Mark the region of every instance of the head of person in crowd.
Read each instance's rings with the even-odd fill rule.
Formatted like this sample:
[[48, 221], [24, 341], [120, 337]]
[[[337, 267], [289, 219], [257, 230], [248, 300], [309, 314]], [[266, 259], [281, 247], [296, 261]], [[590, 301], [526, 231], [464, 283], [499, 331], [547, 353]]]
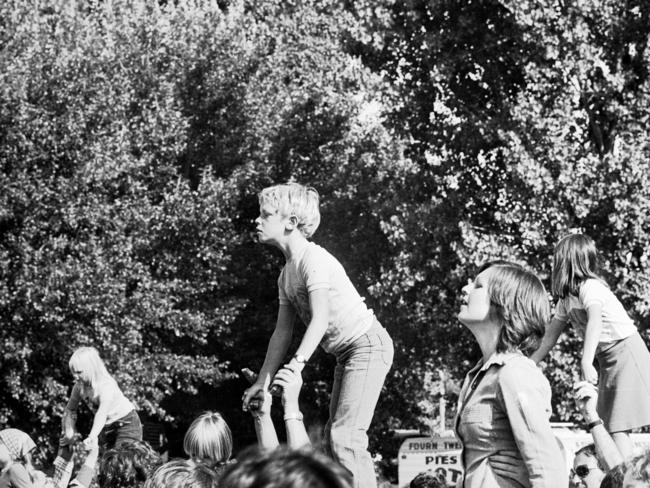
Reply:
[[600, 488], [622, 488], [625, 471], [625, 464], [621, 463], [608, 471], [603, 478], [600, 485]]
[[69, 367], [75, 381], [79, 381], [95, 389], [96, 385], [104, 379], [111, 377], [97, 350], [93, 347], [80, 347], [74, 351], [69, 361]]
[[195, 462], [204, 464], [211, 468], [216, 469], [228, 462], [232, 454], [233, 446], [232, 432], [220, 413], [208, 411], [202, 414], [194, 420], [188, 429], [185, 435], [183, 445], [185, 453]]
[[272, 230], [270, 226], [273, 222], [267, 222], [269, 217], [274, 217], [274, 223], [281, 224], [284, 219], [291, 219], [291, 230], [296, 229], [306, 238], [310, 238], [318, 228], [321, 218], [319, 208], [320, 197], [316, 189], [296, 183], [285, 183], [276, 185], [263, 189], [258, 196], [260, 207], [260, 216], [257, 220], [260, 242], [267, 242], [266, 237], [273, 237], [272, 232], [267, 233], [265, 227], [269, 227], [268, 231]]
[[6, 429], [0, 430], [0, 444], [3, 444], [9, 452], [13, 460], [16, 461], [31, 464], [31, 457], [32, 453], [37, 446], [28, 434], [18, 429], [12, 428], [8, 428]]
[[204, 464], [195, 462], [191, 460], [176, 459], [168, 462], [159, 467], [149, 478], [143, 487], [148, 488], [219, 488], [219, 474], [214, 470]]
[[106, 451], [102, 457], [100, 464], [98, 478], [99, 485], [103, 488], [141, 488], [147, 479], [162, 463], [160, 456], [148, 443], [141, 441], [129, 441], [118, 447]]
[[438, 473], [430, 470], [419, 473], [416, 477], [412, 479], [409, 485], [409, 488], [446, 488], [447, 486], [445, 478]]
[[650, 448], [642, 454], [634, 457], [625, 463], [625, 471], [622, 484], [623, 488], [641, 488], [650, 487]]
[[599, 488], [602, 480], [605, 475], [605, 469], [597, 458], [594, 444], [589, 444], [576, 451], [571, 472], [571, 478], [572, 486], [576, 488]]
[[315, 451], [303, 449], [299, 450], [293, 450], [286, 448], [280, 448], [268, 451], [256, 449], [250, 450], [238, 457], [238, 462], [227, 468], [220, 482], [219, 488], [352, 488], [352, 482], [350, 473], [331, 459]]
[[[492, 261], [481, 266], [474, 280], [469, 282], [463, 289], [466, 302], [459, 313], [458, 318], [470, 331], [483, 334], [492, 332], [499, 335], [496, 341], [496, 352], [508, 352], [513, 351], [532, 352], [537, 348], [544, 334], [545, 326], [550, 316], [550, 307], [546, 290], [538, 277], [518, 264], [505, 261]], [[491, 325], [487, 330], [485, 325]]]

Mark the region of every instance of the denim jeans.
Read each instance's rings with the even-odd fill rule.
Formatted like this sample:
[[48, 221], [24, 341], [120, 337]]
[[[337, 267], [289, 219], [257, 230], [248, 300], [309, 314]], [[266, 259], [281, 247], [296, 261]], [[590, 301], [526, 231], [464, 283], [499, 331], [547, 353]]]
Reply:
[[330, 402], [330, 417], [325, 429], [325, 448], [331, 456], [351, 472], [355, 488], [376, 488], [376, 476], [373, 463], [368, 450], [368, 438], [367, 434], [382, 387], [393, 360], [393, 343], [387, 332], [379, 323], [375, 322], [369, 331], [360, 337], [337, 354], [337, 362]]
[[105, 426], [100, 435], [103, 437], [103, 444], [106, 449], [110, 449], [114, 447], [119, 447], [124, 443], [132, 441], [142, 441], [143, 432], [140, 419], [136, 411], [132, 410], [129, 414]]

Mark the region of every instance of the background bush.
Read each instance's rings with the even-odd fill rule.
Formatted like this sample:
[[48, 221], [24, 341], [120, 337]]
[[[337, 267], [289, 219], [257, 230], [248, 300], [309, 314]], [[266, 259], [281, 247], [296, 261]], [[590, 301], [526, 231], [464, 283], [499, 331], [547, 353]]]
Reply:
[[[71, 382], [66, 363], [72, 350], [85, 343], [97, 346], [124, 390], [147, 417], [165, 422], [177, 433], [203, 408], [223, 411], [242, 447], [254, 438], [249, 420], [240, 413], [239, 399], [245, 383], [236, 376], [241, 367], [259, 368], [274, 321], [281, 255], [254, 242], [253, 221], [258, 212], [256, 194], [263, 186], [292, 179], [314, 185], [322, 195], [323, 222], [314, 239], [336, 255], [396, 341], [397, 355], [371, 430], [371, 449], [390, 460], [397, 448], [387, 435], [392, 428], [438, 427], [435, 408], [441, 395], [440, 370], [459, 380], [478, 356], [473, 340], [456, 322], [459, 290], [479, 262], [499, 256], [528, 264], [548, 282], [552, 245], [571, 228], [591, 233], [603, 252], [606, 277], [647, 338], [650, 298], [648, 251], [649, 230], [648, 43], [650, 7], [644, 2], [449, 1], [194, 1], [156, 3], [148, 0], [73, 3], [61, 0], [8, 0], [0, 6], [0, 332], [0, 425], [19, 426], [44, 442], [52, 443]], [[573, 419], [574, 409], [566, 393], [577, 376], [578, 343], [570, 332], [550, 356], [546, 371], [553, 384], [555, 420]], [[325, 422], [332, 360], [320, 352], [305, 373], [304, 406], [309, 424]]]

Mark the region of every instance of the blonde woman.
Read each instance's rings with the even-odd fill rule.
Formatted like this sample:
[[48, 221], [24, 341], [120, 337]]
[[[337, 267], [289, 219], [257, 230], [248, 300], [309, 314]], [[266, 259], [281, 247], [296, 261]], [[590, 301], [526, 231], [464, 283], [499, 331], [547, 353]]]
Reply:
[[97, 444], [100, 432], [103, 436], [106, 449], [118, 447], [125, 442], [134, 440], [142, 441], [142, 426], [134, 405], [122, 392], [117, 383], [107, 370], [97, 350], [92, 347], [82, 347], [75, 350], [69, 361], [69, 367], [75, 381], [69, 400], [64, 413], [64, 437], [71, 440], [75, 435], [76, 412], [80, 401], [84, 400], [95, 413], [91, 429], [84, 443], [88, 448]]

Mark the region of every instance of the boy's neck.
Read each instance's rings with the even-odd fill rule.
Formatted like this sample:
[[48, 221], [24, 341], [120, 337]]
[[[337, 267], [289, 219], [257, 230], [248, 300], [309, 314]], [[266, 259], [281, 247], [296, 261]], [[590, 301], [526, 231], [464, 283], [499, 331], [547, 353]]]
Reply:
[[297, 256], [302, 252], [309, 242], [300, 232], [295, 231], [288, 235], [286, 240], [278, 245], [278, 248], [282, 251], [284, 255], [286, 260], [288, 261]]

